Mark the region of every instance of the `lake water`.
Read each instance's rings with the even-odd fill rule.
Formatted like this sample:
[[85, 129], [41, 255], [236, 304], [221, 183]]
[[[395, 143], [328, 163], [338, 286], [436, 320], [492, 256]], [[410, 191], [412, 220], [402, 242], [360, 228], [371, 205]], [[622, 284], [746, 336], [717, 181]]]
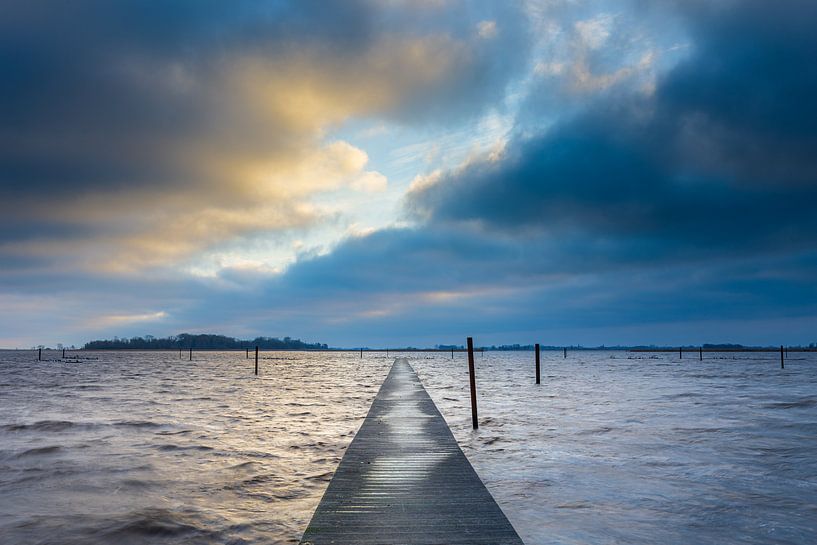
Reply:
[[[481, 425], [472, 432], [464, 355], [412, 354], [409, 359], [471, 461], [527, 545], [551, 543], [808, 544], [817, 543], [817, 354], [792, 354], [783, 371], [775, 354], [741, 354], [691, 355], [605, 352], [543, 353], [541, 386], [534, 385], [531, 352], [476, 355]], [[32, 352], [0, 352], [0, 542], [4, 544], [154, 543], [193, 544], [296, 543], [394, 359], [385, 355], [346, 353], [263, 353], [259, 378], [252, 375], [252, 362], [239, 352], [194, 353], [193, 363], [173, 352], [96, 352], [81, 355], [100, 358], [79, 363], [37, 361]]]

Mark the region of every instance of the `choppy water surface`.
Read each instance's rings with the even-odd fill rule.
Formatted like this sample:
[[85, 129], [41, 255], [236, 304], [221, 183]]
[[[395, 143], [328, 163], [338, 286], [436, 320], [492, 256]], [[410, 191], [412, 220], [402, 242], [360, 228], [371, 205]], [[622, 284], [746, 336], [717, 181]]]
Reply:
[[[806, 544], [817, 543], [817, 355], [792, 354], [783, 372], [773, 354], [707, 355], [703, 363], [690, 356], [580, 352], [563, 359], [561, 353], [543, 353], [542, 385], [533, 385], [532, 353], [487, 353], [476, 358], [481, 428], [472, 432], [464, 355], [416, 354], [410, 360], [468, 456], [526, 543]], [[193, 363], [175, 353], [105, 352], [83, 354], [100, 358], [82, 363], [37, 362], [30, 352], [0, 352], [0, 541], [4, 544], [155, 543], [190, 544], [296, 543], [389, 368], [392, 357], [336, 353], [264, 353], [261, 376], [255, 378], [243, 353], [194, 353]]]
[[102, 544], [163, 543], [186, 544], [297, 543], [350, 440], [357, 430], [392, 361], [373, 357], [361, 360], [350, 354], [278, 353], [262, 355], [260, 377], [253, 376], [253, 363], [242, 353], [194, 353], [194, 361], [180, 360], [177, 353], [115, 352], [87, 354], [101, 359], [84, 363], [39, 362], [28, 353], [0, 353], [0, 544]]
[[782, 371], [776, 354], [706, 354], [703, 363], [690, 353], [680, 362], [677, 353], [661, 355], [577, 351], [564, 360], [561, 353], [543, 353], [541, 386], [534, 385], [532, 353], [496, 353], [476, 356], [480, 425], [478, 433], [471, 430], [467, 369], [461, 360], [452, 373], [450, 360], [430, 359], [411, 362], [451, 427], [461, 446], [527, 545], [550, 543], [577, 544], [817, 544], [817, 354], [792, 354]]

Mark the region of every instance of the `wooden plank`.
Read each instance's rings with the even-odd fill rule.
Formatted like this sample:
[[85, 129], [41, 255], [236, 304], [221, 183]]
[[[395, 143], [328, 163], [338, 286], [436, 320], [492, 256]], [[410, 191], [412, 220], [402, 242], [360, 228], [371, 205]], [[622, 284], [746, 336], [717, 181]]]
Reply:
[[406, 359], [398, 358], [373, 403], [358, 433], [348, 448], [301, 541], [302, 545], [441, 545], [522, 544], [521, 540], [468, 461], [441, 415]]

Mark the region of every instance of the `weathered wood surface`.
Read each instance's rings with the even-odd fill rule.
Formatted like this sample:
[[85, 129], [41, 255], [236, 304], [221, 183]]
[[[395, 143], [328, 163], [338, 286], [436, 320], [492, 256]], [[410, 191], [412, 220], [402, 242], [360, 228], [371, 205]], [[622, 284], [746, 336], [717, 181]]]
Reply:
[[302, 539], [302, 544], [327, 545], [441, 545], [522, 544], [521, 540], [460, 449], [446, 423], [406, 359], [396, 360], [373, 403], [365, 420], [346, 452]]

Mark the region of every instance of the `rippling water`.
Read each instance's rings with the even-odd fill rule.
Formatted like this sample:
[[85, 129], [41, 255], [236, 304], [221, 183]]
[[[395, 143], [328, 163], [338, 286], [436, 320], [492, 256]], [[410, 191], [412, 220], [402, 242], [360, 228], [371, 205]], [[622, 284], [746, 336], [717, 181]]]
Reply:
[[480, 419], [480, 431], [472, 432], [466, 368], [461, 360], [452, 373], [450, 360], [430, 359], [412, 362], [422, 381], [445, 417], [461, 446], [527, 545], [551, 543], [572, 544], [817, 544], [817, 354], [792, 353], [783, 371], [775, 354], [706, 354], [703, 363], [690, 353], [680, 362], [677, 353], [659, 355], [599, 352], [576, 352], [563, 359], [561, 353], [543, 353], [542, 385], [534, 385], [532, 353], [495, 353], [476, 358]]
[[348, 443], [360, 425], [392, 359], [367, 357], [362, 361], [350, 354], [278, 353], [262, 355], [260, 377], [253, 376], [253, 363], [242, 353], [194, 353], [194, 362], [179, 359], [178, 353], [118, 352], [92, 353], [100, 359], [83, 363], [37, 362], [30, 352], [0, 352], [0, 544], [256, 543], [297, 543]]
[[[489, 353], [476, 357], [481, 429], [471, 431], [466, 368], [462, 354], [416, 354], [410, 360], [469, 458], [526, 543], [809, 544], [817, 542], [817, 356], [793, 354], [783, 372], [773, 354], [707, 355], [705, 362], [674, 356], [580, 351], [563, 360], [560, 353], [543, 353], [542, 385], [533, 385], [532, 353]], [[156, 543], [190, 544], [297, 543], [343, 452], [359, 426], [393, 359], [384, 356], [335, 353], [264, 353], [258, 378], [243, 353], [194, 353], [193, 363], [175, 353], [117, 352], [82, 353], [99, 359], [79, 363], [37, 362], [30, 352], [0, 352], [0, 540], [3, 544]]]

